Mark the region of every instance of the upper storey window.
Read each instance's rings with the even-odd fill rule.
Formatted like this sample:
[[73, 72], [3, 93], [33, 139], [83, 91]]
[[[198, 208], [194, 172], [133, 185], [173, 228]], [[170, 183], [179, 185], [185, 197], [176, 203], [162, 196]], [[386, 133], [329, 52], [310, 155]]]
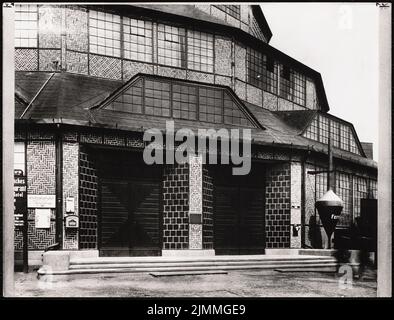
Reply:
[[178, 67], [186, 68], [186, 52], [185, 29], [167, 25], [159, 24], [158, 27], [158, 63]]
[[255, 125], [242, 108], [238, 101], [234, 99], [229, 92], [224, 89], [197, 85], [174, 80], [154, 79], [147, 77], [139, 78], [104, 107], [109, 110], [138, 114], [161, 116], [187, 120], [208, 122], [220, 124], [221, 123], [232, 125], [248, 127], [255, 127]]
[[152, 62], [152, 23], [148, 21], [133, 19], [127, 17], [123, 17], [123, 25], [124, 47], [124, 58], [129, 59], [147, 62]]
[[236, 19], [240, 20], [240, 5], [215, 5], [213, 6], [219, 9], [229, 15]]
[[187, 48], [188, 68], [200, 71], [209, 72], [213, 72], [213, 35], [202, 32], [191, 30], [187, 30]]
[[301, 105], [305, 105], [306, 87], [306, 81], [305, 76], [293, 70], [287, 66], [281, 64], [280, 69], [280, 96]]
[[265, 55], [260, 52], [250, 48], [247, 48], [247, 69], [248, 83], [252, 84], [266, 91], [276, 94], [277, 92], [277, 64], [271, 59]]
[[120, 16], [102, 12], [91, 10], [89, 14], [89, 36], [90, 52], [109, 56], [120, 57], [120, 35], [121, 37], [120, 28]]
[[356, 138], [352, 131], [351, 127], [349, 125], [321, 115], [317, 115], [313, 120], [303, 135], [307, 138], [327, 144], [330, 136], [333, 147], [352, 152], [359, 155], [361, 154], [358, 146], [356, 142]]
[[38, 10], [37, 5], [29, 4], [17, 4], [15, 7], [15, 47], [37, 47], [37, 37], [38, 25]]

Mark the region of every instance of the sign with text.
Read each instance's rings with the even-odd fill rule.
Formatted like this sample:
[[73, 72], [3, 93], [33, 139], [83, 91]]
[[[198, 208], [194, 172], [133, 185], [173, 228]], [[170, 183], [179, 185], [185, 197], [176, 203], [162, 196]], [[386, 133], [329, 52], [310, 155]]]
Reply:
[[27, 215], [27, 195], [26, 176], [24, 176], [22, 170], [15, 170], [14, 173], [14, 225], [16, 228], [20, 228], [24, 226], [24, 220]]
[[28, 195], [27, 201], [29, 209], [30, 208], [55, 208], [56, 206], [56, 196], [54, 195]]

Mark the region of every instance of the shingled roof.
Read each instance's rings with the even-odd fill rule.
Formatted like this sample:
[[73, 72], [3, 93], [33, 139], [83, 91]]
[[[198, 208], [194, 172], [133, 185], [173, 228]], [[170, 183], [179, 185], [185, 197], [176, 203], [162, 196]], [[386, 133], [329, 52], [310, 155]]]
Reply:
[[[122, 88], [125, 84], [120, 81], [111, 80], [63, 72], [28, 72], [18, 71], [15, 76], [17, 91], [15, 95], [17, 103], [15, 116], [18, 122], [26, 121], [40, 123], [67, 123], [82, 126], [90, 126], [113, 129], [141, 132], [149, 128], [158, 128], [164, 130], [167, 118], [119, 112], [103, 108], [93, 108]], [[284, 146], [326, 152], [327, 146], [323, 144], [303, 137], [299, 135], [299, 125], [296, 120], [288, 121], [291, 117], [286, 121], [276, 113], [248, 103], [244, 101], [243, 104], [259, 123], [261, 127], [252, 129], [253, 144]], [[186, 128], [196, 131], [200, 128], [209, 129], [216, 126], [214, 124], [188, 120], [174, 119], [175, 129]], [[334, 155], [352, 160], [371, 167], [376, 167], [376, 162], [339, 149], [334, 151]], [[232, 125], [216, 124], [217, 127], [238, 128]], [[29, 103], [29, 108], [21, 119], [20, 116]], [[39, 90], [41, 91], [31, 104], [31, 101]], [[51, 75], [53, 77], [45, 84]]]

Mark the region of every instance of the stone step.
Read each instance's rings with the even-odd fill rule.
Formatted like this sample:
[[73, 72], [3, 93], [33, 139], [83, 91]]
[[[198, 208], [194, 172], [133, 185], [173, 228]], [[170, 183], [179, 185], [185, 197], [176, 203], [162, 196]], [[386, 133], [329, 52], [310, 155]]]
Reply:
[[158, 268], [163, 267], [167, 268], [174, 267], [196, 267], [213, 266], [217, 267], [222, 266], [242, 266], [255, 265], [274, 264], [278, 265], [289, 264], [298, 264], [302, 263], [304, 265], [316, 264], [320, 265], [321, 264], [333, 263], [337, 262], [333, 259], [310, 259], [304, 260], [300, 259], [292, 260], [274, 260], [269, 260], [240, 261], [202, 261], [174, 262], [167, 262], [163, 263], [159, 262], [151, 263], [109, 263], [101, 264], [97, 263], [87, 264], [71, 264], [69, 269], [91, 269], [107, 268], [111, 269], [118, 268], [144, 268], [153, 267]]
[[221, 262], [244, 262], [261, 261], [265, 262], [270, 261], [309, 261], [313, 260], [326, 261], [335, 261], [334, 257], [320, 256], [285, 256], [281, 255], [275, 256], [265, 256], [260, 255], [256, 256], [224, 256], [202, 257], [110, 257], [88, 258], [83, 258], [73, 259], [70, 261], [70, 265], [85, 265], [98, 264], [102, 265], [109, 264], [140, 264], [147, 263], [151, 264], [158, 263], [176, 263], [178, 264], [183, 263], [206, 262], [210, 263]]
[[228, 272], [224, 271], [217, 271], [213, 270], [211, 271], [182, 271], [156, 272], [150, 272], [149, 274], [155, 277], [170, 276], [179, 276], [198, 275], [204, 275], [223, 274], [228, 274]]
[[189, 266], [167, 267], [154, 267], [152, 266], [148, 267], [130, 268], [126, 267], [108, 268], [97, 268], [75, 269], [71, 269], [63, 271], [52, 271], [41, 268], [38, 272], [38, 276], [47, 275], [61, 275], [84, 274], [116, 273], [125, 273], [158, 272], [164, 272], [205, 271], [218, 270], [222, 271], [227, 270], [240, 270], [263, 269], [300, 269], [309, 270], [309, 269], [329, 271], [332, 272], [336, 272], [337, 267], [337, 263], [331, 262], [329, 263], [317, 263], [306, 265], [303, 263], [292, 263], [279, 265], [275, 263], [267, 264], [230, 265], [214, 266]]

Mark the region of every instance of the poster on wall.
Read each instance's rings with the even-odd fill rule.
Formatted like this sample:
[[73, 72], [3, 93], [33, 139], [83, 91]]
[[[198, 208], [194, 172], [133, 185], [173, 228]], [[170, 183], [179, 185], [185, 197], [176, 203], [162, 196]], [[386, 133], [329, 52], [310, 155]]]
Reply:
[[24, 218], [27, 214], [27, 195], [26, 178], [22, 170], [15, 170], [14, 173], [14, 225], [16, 229], [21, 229], [24, 225]]
[[51, 210], [49, 209], [37, 209], [39, 208], [35, 209], [35, 225], [36, 229], [49, 229], [50, 227]]

